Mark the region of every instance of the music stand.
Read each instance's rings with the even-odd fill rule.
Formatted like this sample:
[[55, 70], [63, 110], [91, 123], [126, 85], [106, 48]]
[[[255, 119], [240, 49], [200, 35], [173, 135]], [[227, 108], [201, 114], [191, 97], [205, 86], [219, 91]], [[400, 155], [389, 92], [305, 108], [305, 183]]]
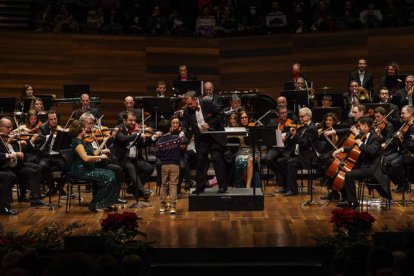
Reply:
[[198, 95], [203, 95], [203, 81], [195, 80], [183, 80], [185, 81], [179, 80], [174, 80], [173, 85], [173, 90], [175, 91], [175, 95], [182, 95], [191, 90], [195, 91]]
[[53, 95], [49, 95], [46, 94], [42, 95], [36, 95], [36, 97], [40, 98], [43, 102], [43, 106], [45, 111], [47, 111], [51, 109], [52, 103], [54, 99], [54, 97]]
[[31, 104], [34, 99], [35, 98], [24, 98], [22, 104], [23, 102], [22, 111], [23, 113], [27, 113], [30, 109]]
[[170, 97], [161, 97], [145, 96], [143, 97], [138, 97], [142, 102], [144, 110], [150, 112], [151, 114], [155, 114], [155, 128], [158, 128], [158, 113], [163, 114], [167, 113], [168, 114], [172, 114], [174, 110], [173, 109], [171, 105], [171, 101], [172, 102]]
[[14, 97], [1, 97], [0, 100], [0, 115], [3, 115], [3, 113], [11, 113], [15, 110], [16, 102], [16, 98]]
[[314, 122], [318, 122], [323, 123], [323, 117], [328, 113], [333, 113], [337, 116], [338, 120], [341, 120], [342, 114], [342, 110], [340, 107], [336, 107], [326, 108], [317, 107], [312, 109], [312, 118]]
[[[255, 153], [256, 145], [259, 149], [259, 155], [260, 153], [261, 146], [264, 146], [271, 147], [277, 144], [276, 137], [276, 127], [268, 126], [255, 126], [251, 127], [248, 127], [249, 135], [246, 143], [252, 145], [253, 167], [255, 166]], [[256, 189], [255, 185], [252, 185], [253, 189], [253, 195], [256, 195]]]
[[281, 95], [285, 97], [287, 99], [288, 103], [288, 108], [293, 110], [296, 113], [298, 111], [298, 107], [301, 106], [309, 106], [309, 99], [308, 92], [304, 90], [284, 90], [286, 91], [282, 91]]
[[395, 74], [393, 75], [385, 75], [385, 85], [390, 91], [390, 95], [392, 95], [391, 90], [398, 90], [404, 87], [405, 85], [405, 79], [407, 75], [408, 74]]
[[90, 95], [90, 86], [87, 84], [64, 84], [63, 86], [64, 98], [79, 98], [81, 94], [85, 93]]
[[68, 149], [70, 148], [72, 139], [69, 134], [69, 132], [58, 130], [56, 136], [55, 141], [52, 148], [53, 151], [60, 152], [61, 150]]
[[285, 81], [283, 88], [283, 90], [295, 90], [295, 87], [293, 79], [292, 81]]

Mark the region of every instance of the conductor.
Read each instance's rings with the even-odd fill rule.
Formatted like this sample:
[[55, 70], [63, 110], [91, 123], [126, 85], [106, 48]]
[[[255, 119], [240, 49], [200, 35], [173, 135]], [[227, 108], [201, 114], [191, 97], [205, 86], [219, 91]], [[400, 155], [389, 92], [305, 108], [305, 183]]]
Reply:
[[209, 100], [200, 99], [195, 91], [188, 91], [184, 96], [186, 106], [184, 113], [182, 125], [185, 133], [191, 128], [194, 134], [197, 158], [196, 173], [196, 189], [191, 193], [196, 194], [204, 192], [205, 188], [208, 154], [210, 154], [218, 182], [219, 189], [217, 193], [227, 193], [227, 188], [225, 166], [224, 156], [225, 146], [227, 141], [226, 136], [214, 134], [208, 135], [208, 131], [224, 131], [222, 124], [223, 118], [223, 114], [220, 107]]

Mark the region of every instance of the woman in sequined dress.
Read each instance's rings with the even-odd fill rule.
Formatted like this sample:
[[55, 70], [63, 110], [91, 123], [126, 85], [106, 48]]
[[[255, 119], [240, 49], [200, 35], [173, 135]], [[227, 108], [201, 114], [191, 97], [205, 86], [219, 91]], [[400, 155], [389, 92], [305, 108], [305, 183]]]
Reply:
[[95, 167], [95, 163], [108, 158], [108, 156], [104, 154], [100, 154], [100, 148], [98, 148], [94, 151], [89, 145], [82, 140], [86, 134], [86, 129], [84, 123], [80, 121], [74, 121], [71, 125], [69, 132], [73, 138], [71, 146], [74, 157], [74, 163], [73, 161], [71, 172], [82, 179], [92, 180], [92, 185], [93, 197], [91, 203], [90, 201], [89, 209], [94, 212], [103, 210], [104, 209], [111, 210], [115, 209], [112, 206], [117, 203], [118, 197], [114, 172], [112, 171]]
[[[252, 188], [253, 172], [253, 157], [252, 150], [251, 146], [245, 144], [244, 138], [240, 138], [240, 147], [236, 155], [235, 162], [235, 187], [240, 188]], [[240, 120], [240, 127], [247, 127], [249, 123], [249, 119], [248, 115], [245, 111], [241, 111], [239, 116]]]

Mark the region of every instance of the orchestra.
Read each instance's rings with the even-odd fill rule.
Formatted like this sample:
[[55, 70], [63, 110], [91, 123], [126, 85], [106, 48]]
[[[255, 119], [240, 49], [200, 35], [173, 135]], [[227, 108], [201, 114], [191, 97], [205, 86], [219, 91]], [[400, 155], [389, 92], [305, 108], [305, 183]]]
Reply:
[[[414, 112], [413, 101], [414, 75], [406, 75], [405, 86], [391, 96], [389, 88], [382, 86], [378, 89], [372, 88], [372, 75], [365, 71], [366, 61], [361, 59], [357, 70], [349, 75], [348, 92], [343, 93], [343, 102], [340, 107], [326, 91], [319, 96], [312, 83], [298, 70], [293, 70], [292, 79], [297, 90], [308, 90], [308, 104], [298, 110], [292, 109], [292, 99], [281, 96], [274, 100], [269, 96], [273, 107], [261, 111], [260, 93], [249, 94], [249, 103], [243, 100], [246, 95], [238, 91], [228, 93], [214, 92], [214, 85], [210, 82], [204, 82], [204, 96], [192, 91], [171, 97], [171, 106], [180, 118], [165, 118], [181, 124], [179, 134], [185, 135], [191, 143], [183, 148], [183, 160], [192, 147], [196, 162], [182, 162], [177, 194], [181, 194], [181, 183], [185, 178], [185, 190], [196, 196], [204, 192], [208, 185], [206, 173], [209, 165], [207, 161], [210, 155], [218, 186], [218, 193], [227, 193], [228, 187], [241, 188], [251, 188], [255, 180], [253, 176], [257, 172], [264, 174], [263, 166], [267, 166], [280, 187], [274, 191], [288, 197], [299, 194], [297, 179], [298, 170], [314, 166], [316, 161], [318, 175], [332, 192], [323, 199], [340, 200], [337, 206], [358, 207], [358, 200], [355, 189], [355, 181], [373, 176], [379, 183], [379, 194], [385, 199], [390, 200], [393, 193], [405, 193], [408, 188], [408, 170], [414, 163]], [[14, 184], [18, 183], [20, 187], [19, 202], [30, 202], [33, 207], [48, 205], [41, 200], [43, 196], [65, 195], [64, 162], [60, 153], [62, 141], [57, 141], [57, 134], [68, 130], [74, 122], [80, 121], [76, 137], [88, 153], [103, 157], [96, 160], [93, 167], [109, 173], [114, 179], [107, 183], [112, 194], [109, 206], [113, 204], [126, 204], [127, 200], [121, 197], [121, 191], [125, 182], [126, 192], [136, 199], [151, 200], [152, 190], [144, 188], [153, 173], [156, 164], [149, 161], [147, 155], [152, 153], [158, 139], [167, 133], [160, 132], [155, 124], [149, 127], [145, 121], [152, 115], [136, 102], [137, 96], [126, 96], [123, 103], [125, 108], [118, 113], [118, 126], [102, 127], [102, 116], [98, 108], [100, 101], [88, 93], [80, 93], [80, 99], [61, 99], [62, 102], [78, 103], [79, 107], [74, 109], [64, 127], [58, 125], [58, 118], [63, 115], [54, 110], [44, 110], [42, 99], [36, 96], [31, 85], [24, 85], [21, 102], [17, 105], [14, 118], [3, 116], [0, 120], [0, 181], [0, 215], [14, 215], [19, 212], [12, 210], [10, 192]], [[260, 155], [240, 142], [238, 153], [227, 156], [227, 137], [219, 134], [235, 127], [262, 127], [273, 127], [280, 135], [274, 146], [263, 149]], [[167, 88], [164, 81], [157, 81], [156, 97], [168, 98]], [[312, 109], [319, 106], [325, 111], [318, 120], [312, 117]], [[189, 181], [189, 167], [196, 168], [195, 186]], [[258, 166], [251, 164], [253, 154], [260, 158]], [[236, 167], [241, 156], [245, 158], [240, 171]], [[331, 111], [334, 107], [342, 108], [342, 115]], [[186, 66], [180, 66], [180, 73], [186, 73]], [[100, 206], [94, 206], [89, 208], [94, 211]], [[226, 170], [230, 170], [232, 175], [226, 175]], [[31, 196], [25, 195], [28, 189]]]

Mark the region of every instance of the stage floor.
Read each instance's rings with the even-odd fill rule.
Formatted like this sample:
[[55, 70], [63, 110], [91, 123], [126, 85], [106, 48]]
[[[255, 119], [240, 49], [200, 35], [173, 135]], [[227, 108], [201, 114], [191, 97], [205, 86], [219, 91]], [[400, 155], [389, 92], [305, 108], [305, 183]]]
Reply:
[[[302, 207], [303, 203], [310, 199], [306, 189], [297, 196], [287, 197], [272, 192], [279, 187], [268, 185], [264, 192], [264, 211], [189, 211], [189, 197], [187, 193], [178, 200], [176, 216], [168, 213], [160, 214], [159, 209], [159, 196], [154, 194], [150, 199], [151, 206], [143, 208], [128, 208], [134, 202], [128, 197], [129, 202], [119, 212], [127, 211], [134, 212], [144, 219], [139, 229], [146, 233], [149, 241], [154, 241], [154, 247], [167, 248], [186, 247], [190, 248], [237, 247], [264, 247], [305, 246], [314, 245], [313, 237], [323, 236], [332, 233], [332, 226], [329, 221], [331, 217], [331, 211], [336, 208], [336, 203], [332, 202], [327, 206], [327, 201]], [[80, 230], [80, 234], [86, 234], [99, 229], [101, 220], [107, 216], [108, 212], [92, 213], [87, 208], [91, 193], [83, 193], [83, 206], [78, 206], [77, 198], [72, 201], [73, 205], [69, 214], [65, 213], [65, 200], [61, 201], [61, 207], [54, 210], [31, 208], [28, 203], [22, 203], [14, 202], [12, 206], [20, 212], [17, 216], [0, 216], [0, 221], [7, 230], [16, 230], [21, 233], [36, 227], [41, 227], [53, 222], [65, 224], [76, 222], [84, 223], [85, 227]], [[406, 207], [400, 203], [401, 195], [393, 193], [394, 203], [391, 210], [382, 207], [376, 201], [367, 209], [376, 219], [374, 226], [374, 231], [381, 231], [385, 225], [392, 230], [405, 226], [407, 221], [414, 221], [414, 203], [409, 201]], [[314, 190], [314, 198], [318, 199], [328, 192], [316, 182]], [[57, 197], [52, 197], [53, 202], [57, 204]], [[155, 190], [155, 184], [151, 182], [151, 187]], [[406, 199], [411, 199], [410, 195], [406, 193]]]

